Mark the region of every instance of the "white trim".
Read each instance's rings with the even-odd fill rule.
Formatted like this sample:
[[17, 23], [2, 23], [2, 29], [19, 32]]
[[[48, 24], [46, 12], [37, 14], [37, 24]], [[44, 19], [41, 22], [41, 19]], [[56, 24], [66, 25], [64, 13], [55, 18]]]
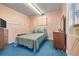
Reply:
[[8, 40], [8, 44], [13, 43], [15, 41], [13, 40], [9, 41]]
[[66, 49], [67, 56], [71, 56], [70, 52], [67, 50]]
[[49, 37], [46, 39], [51, 40], [53, 40]]

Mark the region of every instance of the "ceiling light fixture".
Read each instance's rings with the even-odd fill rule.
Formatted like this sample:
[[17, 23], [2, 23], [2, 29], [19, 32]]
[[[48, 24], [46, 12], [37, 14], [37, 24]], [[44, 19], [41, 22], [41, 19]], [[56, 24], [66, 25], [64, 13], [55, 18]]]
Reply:
[[44, 14], [43, 13], [43, 12], [36, 4], [32, 3], [28, 3], [29, 6], [33, 9], [40, 15]]
[[33, 3], [32, 4], [39, 12], [43, 14], [44, 12], [41, 10], [39, 6]]

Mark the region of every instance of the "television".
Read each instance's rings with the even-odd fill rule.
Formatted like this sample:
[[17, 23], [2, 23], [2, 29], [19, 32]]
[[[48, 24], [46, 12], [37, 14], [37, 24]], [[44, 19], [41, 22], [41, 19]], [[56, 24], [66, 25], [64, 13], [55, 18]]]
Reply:
[[0, 19], [0, 27], [6, 28], [7, 25], [6, 21], [1, 18]]

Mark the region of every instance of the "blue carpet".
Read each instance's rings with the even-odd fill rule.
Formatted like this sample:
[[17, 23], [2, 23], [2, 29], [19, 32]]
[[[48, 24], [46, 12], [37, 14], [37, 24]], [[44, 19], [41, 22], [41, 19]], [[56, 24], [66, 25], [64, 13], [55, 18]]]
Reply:
[[53, 41], [51, 40], [49, 40], [44, 42], [40, 45], [40, 49], [38, 50], [36, 50], [38, 51], [34, 53], [32, 50], [33, 49], [30, 49], [24, 46], [20, 45], [18, 45], [15, 49], [13, 45], [14, 44], [9, 44], [6, 49], [5, 49], [2, 51], [0, 51], [0, 56], [67, 56], [65, 52], [59, 50], [54, 48], [53, 45]]

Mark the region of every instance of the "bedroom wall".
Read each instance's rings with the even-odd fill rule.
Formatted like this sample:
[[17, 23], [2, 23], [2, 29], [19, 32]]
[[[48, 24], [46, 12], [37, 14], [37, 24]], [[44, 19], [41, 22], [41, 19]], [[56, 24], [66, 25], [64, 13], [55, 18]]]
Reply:
[[76, 44], [73, 48], [74, 43], [76, 39], [76, 38], [73, 37], [72, 29], [69, 23], [69, 20], [72, 24], [72, 21], [71, 21], [73, 17], [71, 18], [69, 15], [70, 11], [73, 12], [70, 10], [69, 9], [69, 5], [67, 4], [62, 4], [61, 16], [64, 15], [66, 16], [66, 31], [67, 39], [66, 40], [67, 44], [66, 42], [67, 46], [66, 44], [67, 48], [66, 49], [67, 55], [72, 56], [73, 55], [74, 56], [78, 56], [79, 54], [78, 50], [79, 50], [78, 48], [79, 46], [78, 47], [79, 43], [78, 41], [76, 41]]
[[[73, 27], [74, 23], [73, 22], [75, 21], [74, 16], [75, 18], [74, 9], [74, 5], [68, 4], [67, 3], [67, 7], [68, 11], [67, 9], [67, 15], [70, 15], [66, 17], [68, 18], [67, 21], [68, 19], [67, 24], [67, 51], [68, 55], [73, 56], [79, 56], [79, 41], [78, 40], [79, 38], [77, 37], [76, 36], [73, 31]], [[78, 6], [77, 8], [79, 8]]]
[[66, 46], [67, 48], [66, 49], [67, 55], [70, 55], [70, 51], [72, 47], [74, 40], [72, 36], [70, 35], [69, 30], [69, 23], [68, 14], [69, 10], [68, 12], [68, 8], [67, 4], [62, 4], [62, 11], [61, 9], [62, 13], [61, 11], [61, 16], [64, 15], [66, 16], [66, 34], [67, 36], [66, 43], [67, 41]]
[[17, 34], [25, 33], [29, 33], [30, 31], [30, 22], [29, 17], [14, 10], [2, 5], [0, 5], [0, 18], [2, 18], [7, 21], [7, 27], [9, 35], [8, 33], [8, 40], [9, 38], [8, 42], [10, 43], [14, 41], [16, 37]]
[[[61, 11], [56, 11], [54, 12], [50, 12], [42, 16], [33, 16], [29, 17], [31, 18], [31, 31], [36, 28], [42, 28], [40, 27], [45, 28], [47, 28], [48, 32], [49, 39], [53, 39], [53, 33], [54, 31], [58, 31], [58, 30], [60, 26], [60, 21], [61, 15]], [[47, 19], [47, 20], [46, 21], [46, 19]]]
[[61, 12], [61, 16], [64, 15], [66, 16], [67, 10], [67, 4], [66, 3], [62, 3]]

